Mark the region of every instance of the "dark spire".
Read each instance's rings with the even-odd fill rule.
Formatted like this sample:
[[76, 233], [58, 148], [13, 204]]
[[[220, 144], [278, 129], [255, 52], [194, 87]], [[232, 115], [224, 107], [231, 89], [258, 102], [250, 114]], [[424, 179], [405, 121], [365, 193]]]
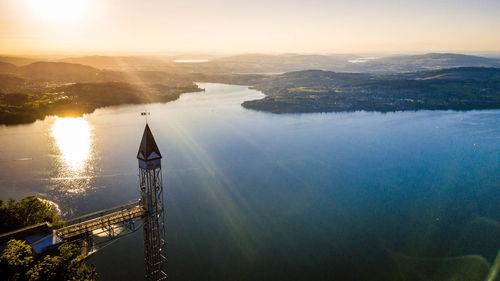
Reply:
[[162, 157], [148, 124], [146, 124], [141, 142], [137, 156], [138, 159], [146, 161], [161, 159]]

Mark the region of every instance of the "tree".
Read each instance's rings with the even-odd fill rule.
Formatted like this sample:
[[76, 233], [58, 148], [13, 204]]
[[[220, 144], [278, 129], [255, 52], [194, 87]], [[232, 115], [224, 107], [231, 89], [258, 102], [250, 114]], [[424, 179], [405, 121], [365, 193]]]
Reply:
[[7, 248], [5, 249], [0, 257], [0, 275], [7, 280], [27, 280], [25, 273], [29, 270], [33, 263], [34, 262], [35, 256], [30, 246], [24, 242], [17, 240], [10, 240], [7, 245]]
[[64, 226], [64, 220], [56, 213], [53, 205], [46, 201], [40, 199], [33, 196], [23, 198], [20, 202], [16, 202], [14, 199], [10, 199], [6, 204], [0, 199], [0, 233], [4, 233], [27, 226], [45, 222], [49, 222], [56, 228]]
[[31, 281], [42, 280], [64, 281], [68, 280], [79, 281], [87, 281], [96, 280], [98, 277], [94, 264], [90, 266], [86, 264], [86, 256], [78, 246], [73, 244], [63, 244], [58, 249], [51, 253], [39, 256], [36, 256], [29, 245], [24, 242], [17, 240], [10, 240], [6, 248], [0, 258], [0, 276], [6, 280], [17, 280], [22, 281], [27, 280]]
[[[0, 280], [17, 280], [22, 281], [27, 280], [31, 281], [38, 280], [65, 280], [84, 281], [96, 280], [98, 276], [94, 265], [86, 265], [86, 255], [78, 245], [72, 244], [64, 244], [53, 250], [47, 253], [36, 255], [31, 246], [22, 241], [16, 240], [8, 241], [6, 249], [0, 253]], [[56, 228], [62, 227], [65, 223], [56, 212], [54, 206], [48, 202], [37, 198], [32, 195], [23, 199], [19, 203], [11, 198], [6, 204], [0, 199], [0, 233], [8, 232], [20, 228], [44, 222], [49, 222]]]

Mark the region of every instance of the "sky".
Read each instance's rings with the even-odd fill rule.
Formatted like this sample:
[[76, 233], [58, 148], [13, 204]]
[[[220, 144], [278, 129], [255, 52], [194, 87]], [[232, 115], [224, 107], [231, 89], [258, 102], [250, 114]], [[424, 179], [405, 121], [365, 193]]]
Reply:
[[307, 1], [287, 0], [59, 0], [0, 0], [0, 53], [13, 54], [74, 52], [95, 53], [103, 52], [120, 53], [193, 52], [240, 53], [369, 53], [390, 52], [394, 53], [419, 52], [500, 51], [500, 0], [410, 0], [311, 0]]

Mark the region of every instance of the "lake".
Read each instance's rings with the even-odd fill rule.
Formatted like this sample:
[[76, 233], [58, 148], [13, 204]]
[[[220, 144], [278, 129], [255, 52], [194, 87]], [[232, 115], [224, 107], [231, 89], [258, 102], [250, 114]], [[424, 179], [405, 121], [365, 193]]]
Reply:
[[[65, 219], [122, 204], [139, 197], [137, 153], [145, 123], [140, 111], [151, 111], [148, 121], [162, 154], [166, 214], [168, 273], [171, 280], [399, 280], [417, 276], [444, 280], [455, 273], [469, 280], [483, 280], [500, 247], [500, 110], [458, 112], [454, 111], [425, 111], [386, 113], [364, 112], [279, 115], [243, 109], [242, 101], [264, 97], [261, 93], [242, 86], [200, 83], [205, 92], [184, 94], [176, 101], [164, 104], [131, 105], [103, 108], [81, 118], [48, 118], [28, 125], [0, 127], [0, 198], [20, 198], [30, 195], [43, 196], [57, 204]], [[144, 273], [142, 230], [114, 242], [92, 256], [89, 260], [96, 264], [102, 280], [142, 280]]]

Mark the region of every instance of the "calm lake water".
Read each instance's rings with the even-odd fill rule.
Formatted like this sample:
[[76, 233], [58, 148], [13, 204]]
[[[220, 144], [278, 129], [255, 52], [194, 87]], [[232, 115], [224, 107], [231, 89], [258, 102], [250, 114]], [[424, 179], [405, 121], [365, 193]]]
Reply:
[[[206, 92], [186, 94], [172, 103], [111, 107], [97, 110], [83, 118], [49, 118], [29, 125], [0, 127], [0, 198], [20, 198], [30, 195], [44, 196], [57, 204], [66, 219], [121, 204], [139, 198], [137, 152], [145, 121], [139, 115], [144, 109], [151, 112], [149, 123], [163, 156], [164, 182], [166, 209], [168, 274], [172, 280], [421, 280], [419, 275], [442, 280], [455, 274], [471, 280], [484, 280], [500, 246], [500, 110], [459, 112], [447, 111], [429, 111], [386, 113], [357, 112], [348, 113], [277, 115], [243, 109], [240, 105], [245, 100], [261, 98], [263, 94], [241, 86], [201, 83]], [[142, 280], [144, 275], [142, 230], [113, 243], [92, 256], [90, 260], [96, 264], [103, 280]]]

